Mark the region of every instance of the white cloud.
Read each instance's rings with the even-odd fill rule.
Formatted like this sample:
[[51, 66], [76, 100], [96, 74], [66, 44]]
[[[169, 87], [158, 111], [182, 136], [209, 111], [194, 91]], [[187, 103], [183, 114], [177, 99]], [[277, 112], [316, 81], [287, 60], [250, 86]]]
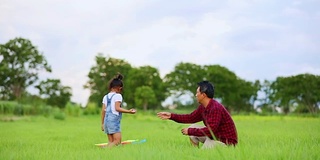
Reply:
[[[218, 43], [220, 36], [230, 30], [230, 28], [226, 22], [217, 18], [212, 14], [205, 14], [195, 25], [189, 25], [185, 19], [180, 17], [168, 17], [159, 20], [143, 28], [121, 35], [117, 35], [106, 40], [101, 46], [100, 52], [106, 52], [117, 57], [126, 59], [130, 62], [137, 66], [146, 65], [155, 65], [149, 62], [154, 62], [160, 59], [156, 59], [148, 55], [161, 54], [165, 54], [161, 52], [165, 48], [165, 52], [173, 52], [169, 55], [179, 55], [181, 56], [176, 56], [175, 63], [186, 61], [196, 63], [211, 63], [215, 61], [214, 58], [222, 54], [222, 50]], [[162, 68], [164, 67], [155, 64]]]
[[289, 16], [296, 17], [302, 17], [307, 16], [306, 13], [301, 10], [296, 8], [289, 7], [284, 10], [284, 14]]
[[218, 64], [226, 67], [237, 74], [238, 76], [247, 80], [264, 79], [273, 79], [281, 75], [289, 75], [307, 72], [320, 75], [319, 53], [320, 49], [319, 45], [320, 24], [317, 20], [320, 16], [317, 5], [318, 1], [282, 1], [240, 0], [187, 2], [183, 3], [174, 1], [169, 2], [136, 0], [132, 1], [104, 1], [100, 0], [94, 1], [41, 1], [33, 0], [26, 2], [14, 0], [4, 0], [0, 5], [0, 42], [4, 43], [13, 38], [19, 36], [30, 39], [46, 57], [53, 68], [53, 73], [42, 77], [60, 78], [64, 85], [72, 86], [73, 92], [73, 100], [84, 104], [87, 100], [90, 91], [82, 89], [90, 68], [94, 63], [94, 57], [99, 52], [112, 57], [124, 59], [134, 66], [150, 65], [159, 69], [162, 76], [171, 71], [178, 62], [189, 62], [199, 64]]
[[274, 79], [279, 76], [293, 76], [295, 75], [308, 73], [313, 74], [318, 73], [318, 76], [320, 72], [320, 68], [317, 68], [312, 66], [308, 64], [299, 64], [287, 62], [286, 62], [276, 65], [277, 70], [276, 71], [273, 76], [274, 77], [275, 77]]

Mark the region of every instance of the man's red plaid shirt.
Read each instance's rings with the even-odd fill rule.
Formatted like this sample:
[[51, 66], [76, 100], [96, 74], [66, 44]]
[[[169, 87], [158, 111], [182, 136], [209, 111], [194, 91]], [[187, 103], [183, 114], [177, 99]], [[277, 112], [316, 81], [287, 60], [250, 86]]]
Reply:
[[[197, 136], [207, 136], [211, 139], [218, 140], [228, 145], [236, 145], [238, 141], [237, 136], [237, 131], [234, 122], [231, 117], [229, 113], [222, 104], [213, 99], [209, 103], [207, 107], [201, 105], [195, 110], [190, 114], [176, 114], [172, 113], [170, 119], [175, 121], [179, 123], [196, 123], [202, 121], [206, 127], [202, 128], [188, 128], [188, 135]], [[213, 134], [215, 136], [212, 136], [212, 132]]]

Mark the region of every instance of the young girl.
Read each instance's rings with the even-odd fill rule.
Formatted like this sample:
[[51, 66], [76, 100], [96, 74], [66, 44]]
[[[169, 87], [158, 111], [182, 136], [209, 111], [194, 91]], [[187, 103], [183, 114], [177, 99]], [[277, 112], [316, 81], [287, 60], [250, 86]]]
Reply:
[[128, 110], [120, 107], [123, 99], [121, 93], [123, 87], [123, 83], [122, 81], [123, 77], [119, 72], [119, 74], [109, 81], [109, 93], [103, 97], [102, 105], [101, 120], [102, 124], [101, 129], [107, 134], [108, 138], [108, 143], [107, 147], [110, 147], [121, 144], [121, 135], [120, 122], [122, 117], [122, 113], [128, 113], [135, 114], [136, 110], [132, 109]]

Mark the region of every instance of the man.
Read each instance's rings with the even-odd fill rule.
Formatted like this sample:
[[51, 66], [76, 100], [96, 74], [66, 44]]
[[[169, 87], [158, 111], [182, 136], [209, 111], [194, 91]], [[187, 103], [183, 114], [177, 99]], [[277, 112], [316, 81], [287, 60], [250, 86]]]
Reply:
[[189, 128], [183, 128], [181, 131], [183, 135], [189, 135], [191, 143], [195, 146], [199, 147], [199, 142], [203, 143], [202, 148], [211, 148], [218, 145], [222, 145], [223, 146], [228, 145], [232, 145], [234, 146], [238, 143], [236, 127], [229, 113], [222, 104], [213, 99], [214, 93], [214, 87], [210, 82], [206, 81], [198, 82], [198, 87], [196, 93], [196, 98], [199, 103], [200, 104], [196, 110], [189, 114], [177, 114], [166, 112], [161, 112], [157, 113], [158, 117], [164, 120], [169, 119], [179, 123], [196, 123], [202, 121], [206, 125], [202, 127], [196, 124], [191, 125]]

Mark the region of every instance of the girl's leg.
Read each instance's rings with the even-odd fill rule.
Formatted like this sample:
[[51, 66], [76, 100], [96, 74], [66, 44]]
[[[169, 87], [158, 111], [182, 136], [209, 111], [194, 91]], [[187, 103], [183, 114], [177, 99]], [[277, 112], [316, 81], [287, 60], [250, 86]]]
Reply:
[[112, 143], [114, 140], [112, 134], [107, 134], [108, 138], [108, 143]]
[[121, 144], [121, 132], [116, 133], [112, 134], [113, 142], [112, 143], [108, 143], [108, 147], [111, 147]]
[[113, 142], [117, 145], [119, 145], [121, 142], [121, 132], [117, 132], [119, 133], [115, 133], [113, 136], [113, 140], [115, 140]]

